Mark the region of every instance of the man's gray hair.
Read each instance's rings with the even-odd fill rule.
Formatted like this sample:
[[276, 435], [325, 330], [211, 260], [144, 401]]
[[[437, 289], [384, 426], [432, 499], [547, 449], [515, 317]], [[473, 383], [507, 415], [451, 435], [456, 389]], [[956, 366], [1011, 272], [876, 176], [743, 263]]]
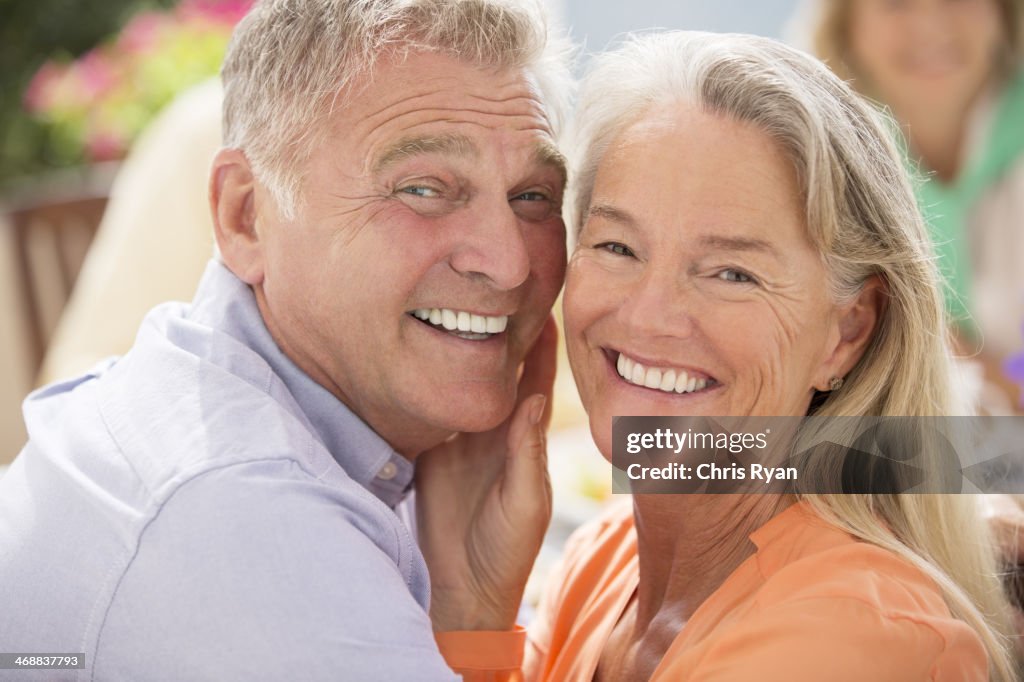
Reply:
[[542, 0], [261, 0], [235, 29], [221, 73], [224, 86], [223, 133], [225, 146], [243, 150], [259, 180], [270, 189], [285, 217], [294, 218], [304, 164], [324, 132], [324, 118], [353, 92], [347, 87], [360, 77], [371, 73], [378, 57], [396, 55], [401, 58], [415, 51], [438, 52], [481, 67], [518, 68], [528, 71], [537, 87], [556, 140], [567, 114], [573, 83], [569, 64], [571, 53], [569, 40], [552, 32]]

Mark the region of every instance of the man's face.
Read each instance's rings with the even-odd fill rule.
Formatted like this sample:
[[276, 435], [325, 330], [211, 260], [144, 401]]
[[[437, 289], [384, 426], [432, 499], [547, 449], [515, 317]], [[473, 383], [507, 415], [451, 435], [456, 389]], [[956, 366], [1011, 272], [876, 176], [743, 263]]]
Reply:
[[484, 70], [444, 56], [424, 53], [411, 55], [404, 63], [380, 63], [370, 80], [328, 118], [326, 136], [308, 161], [295, 221], [284, 220], [262, 188], [256, 188], [256, 228], [263, 251], [263, 278], [254, 288], [264, 320], [280, 347], [307, 373], [346, 404], [402, 454], [413, 455], [455, 432], [491, 429], [508, 416], [515, 403], [518, 367], [539, 333], [562, 284], [566, 260], [564, 226], [560, 214], [565, 173], [535, 88], [522, 70]]

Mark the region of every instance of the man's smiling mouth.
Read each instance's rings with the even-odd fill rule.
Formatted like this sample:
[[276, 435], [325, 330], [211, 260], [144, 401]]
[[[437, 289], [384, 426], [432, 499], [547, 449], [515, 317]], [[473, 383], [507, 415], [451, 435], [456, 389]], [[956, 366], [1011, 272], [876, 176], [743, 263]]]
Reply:
[[505, 315], [491, 316], [444, 308], [422, 308], [411, 311], [407, 314], [438, 330], [443, 331], [463, 339], [478, 341], [486, 340], [504, 332], [508, 324], [509, 316]]

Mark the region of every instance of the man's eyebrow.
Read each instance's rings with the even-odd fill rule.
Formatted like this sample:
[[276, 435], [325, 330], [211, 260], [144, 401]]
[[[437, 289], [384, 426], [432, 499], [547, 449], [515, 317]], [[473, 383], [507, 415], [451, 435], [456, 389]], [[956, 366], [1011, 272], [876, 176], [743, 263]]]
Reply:
[[548, 140], [543, 140], [538, 143], [535, 151], [535, 162], [540, 165], [550, 167], [559, 173], [561, 181], [563, 185], [567, 182], [568, 175], [567, 170], [567, 161], [565, 157], [557, 148], [554, 143]]
[[373, 172], [379, 172], [404, 159], [417, 155], [432, 154], [475, 158], [479, 155], [479, 151], [475, 144], [466, 136], [453, 133], [449, 134], [430, 136], [421, 136], [404, 138], [389, 146], [382, 151], [373, 164]]

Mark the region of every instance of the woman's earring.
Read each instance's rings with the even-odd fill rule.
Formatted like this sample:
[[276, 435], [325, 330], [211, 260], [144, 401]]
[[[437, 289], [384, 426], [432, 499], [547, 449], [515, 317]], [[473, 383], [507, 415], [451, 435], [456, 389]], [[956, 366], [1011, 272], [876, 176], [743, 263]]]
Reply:
[[831, 377], [829, 387], [831, 391], [836, 391], [841, 388], [844, 382], [844, 379], [840, 377]]

